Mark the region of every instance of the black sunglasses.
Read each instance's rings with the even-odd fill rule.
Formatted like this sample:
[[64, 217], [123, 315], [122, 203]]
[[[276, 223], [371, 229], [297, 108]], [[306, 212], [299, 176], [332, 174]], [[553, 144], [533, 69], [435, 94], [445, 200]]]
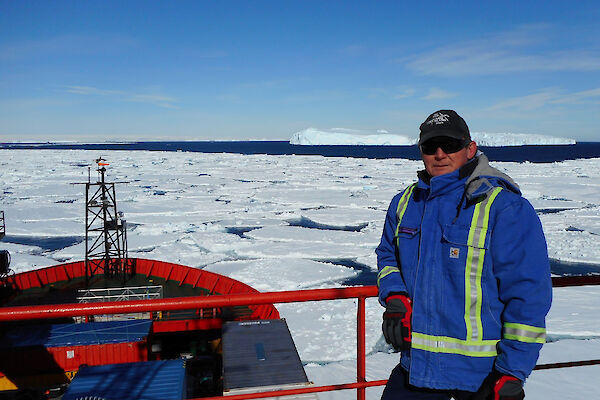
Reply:
[[465, 140], [461, 140], [448, 137], [438, 137], [427, 140], [419, 146], [422, 153], [426, 155], [432, 155], [436, 153], [438, 148], [441, 148], [444, 153], [448, 154], [455, 153], [459, 151], [468, 146], [470, 142]]

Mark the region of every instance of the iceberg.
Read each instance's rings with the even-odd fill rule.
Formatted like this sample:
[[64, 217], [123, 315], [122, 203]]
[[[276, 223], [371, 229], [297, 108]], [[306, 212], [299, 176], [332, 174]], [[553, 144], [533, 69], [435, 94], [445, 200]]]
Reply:
[[[402, 135], [390, 134], [384, 130], [379, 130], [375, 132], [343, 128], [320, 129], [314, 128], [308, 128], [301, 131], [294, 133], [290, 139], [290, 144], [311, 146], [320, 145], [362, 145], [385, 146], [395, 145], [400, 146], [413, 145], [417, 143], [418, 139]], [[480, 146], [498, 147], [503, 146], [542, 145], [568, 145], [577, 143], [575, 139], [537, 134], [510, 133], [471, 132], [472, 139]]]
[[416, 143], [416, 139], [410, 138], [406, 136], [391, 134], [384, 130], [379, 130], [375, 132], [342, 128], [322, 129], [312, 128], [308, 128], [293, 134], [290, 140], [290, 144], [299, 145], [376, 145], [380, 146], [385, 145], [412, 145]]
[[472, 139], [480, 146], [510, 146], [533, 145], [568, 145], [575, 144], [577, 140], [570, 138], [557, 137], [538, 134], [512, 133], [499, 133], [477, 132], [471, 132]]

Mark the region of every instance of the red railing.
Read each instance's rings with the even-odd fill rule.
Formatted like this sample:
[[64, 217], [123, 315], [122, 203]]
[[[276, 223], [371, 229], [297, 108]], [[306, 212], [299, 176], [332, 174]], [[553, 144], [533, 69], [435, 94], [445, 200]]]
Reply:
[[[129, 313], [197, 309], [203, 308], [240, 306], [345, 299], [354, 298], [358, 299], [357, 312], [357, 381], [342, 384], [242, 394], [227, 396], [228, 400], [253, 399], [350, 389], [357, 389], [357, 399], [364, 400], [367, 387], [386, 385], [388, 380], [366, 381], [365, 324], [365, 298], [377, 296], [377, 288], [373, 286], [356, 287], [242, 294], [146, 300], [96, 303], [11, 307], [0, 308], [0, 321], [30, 320], [105, 314], [113, 314], [122, 313], [125, 309]], [[593, 285], [600, 284], [600, 277], [565, 277], [553, 278], [553, 287]], [[537, 365], [535, 369], [547, 369], [600, 364], [600, 360], [587, 360], [562, 363]], [[218, 400], [226, 397], [209, 397], [202, 400]]]

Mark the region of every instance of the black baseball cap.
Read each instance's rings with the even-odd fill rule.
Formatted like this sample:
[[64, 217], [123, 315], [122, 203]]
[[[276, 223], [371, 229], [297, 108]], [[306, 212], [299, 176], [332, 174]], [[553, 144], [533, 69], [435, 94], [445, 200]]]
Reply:
[[464, 119], [457, 114], [454, 110], [440, 110], [429, 115], [425, 121], [420, 126], [420, 133], [418, 145], [434, 137], [445, 136], [465, 141], [465, 143], [470, 142], [471, 140], [469, 129]]

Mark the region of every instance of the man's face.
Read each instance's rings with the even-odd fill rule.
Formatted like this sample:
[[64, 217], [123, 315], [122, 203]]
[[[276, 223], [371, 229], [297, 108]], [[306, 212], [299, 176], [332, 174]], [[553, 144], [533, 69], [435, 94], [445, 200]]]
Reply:
[[[464, 165], [475, 156], [477, 149], [476, 143], [472, 141], [465, 147], [456, 145], [455, 139], [444, 137], [435, 137], [425, 142], [421, 147], [421, 154], [426, 169], [430, 176], [435, 177], [455, 171]], [[458, 147], [461, 149], [454, 151]]]

